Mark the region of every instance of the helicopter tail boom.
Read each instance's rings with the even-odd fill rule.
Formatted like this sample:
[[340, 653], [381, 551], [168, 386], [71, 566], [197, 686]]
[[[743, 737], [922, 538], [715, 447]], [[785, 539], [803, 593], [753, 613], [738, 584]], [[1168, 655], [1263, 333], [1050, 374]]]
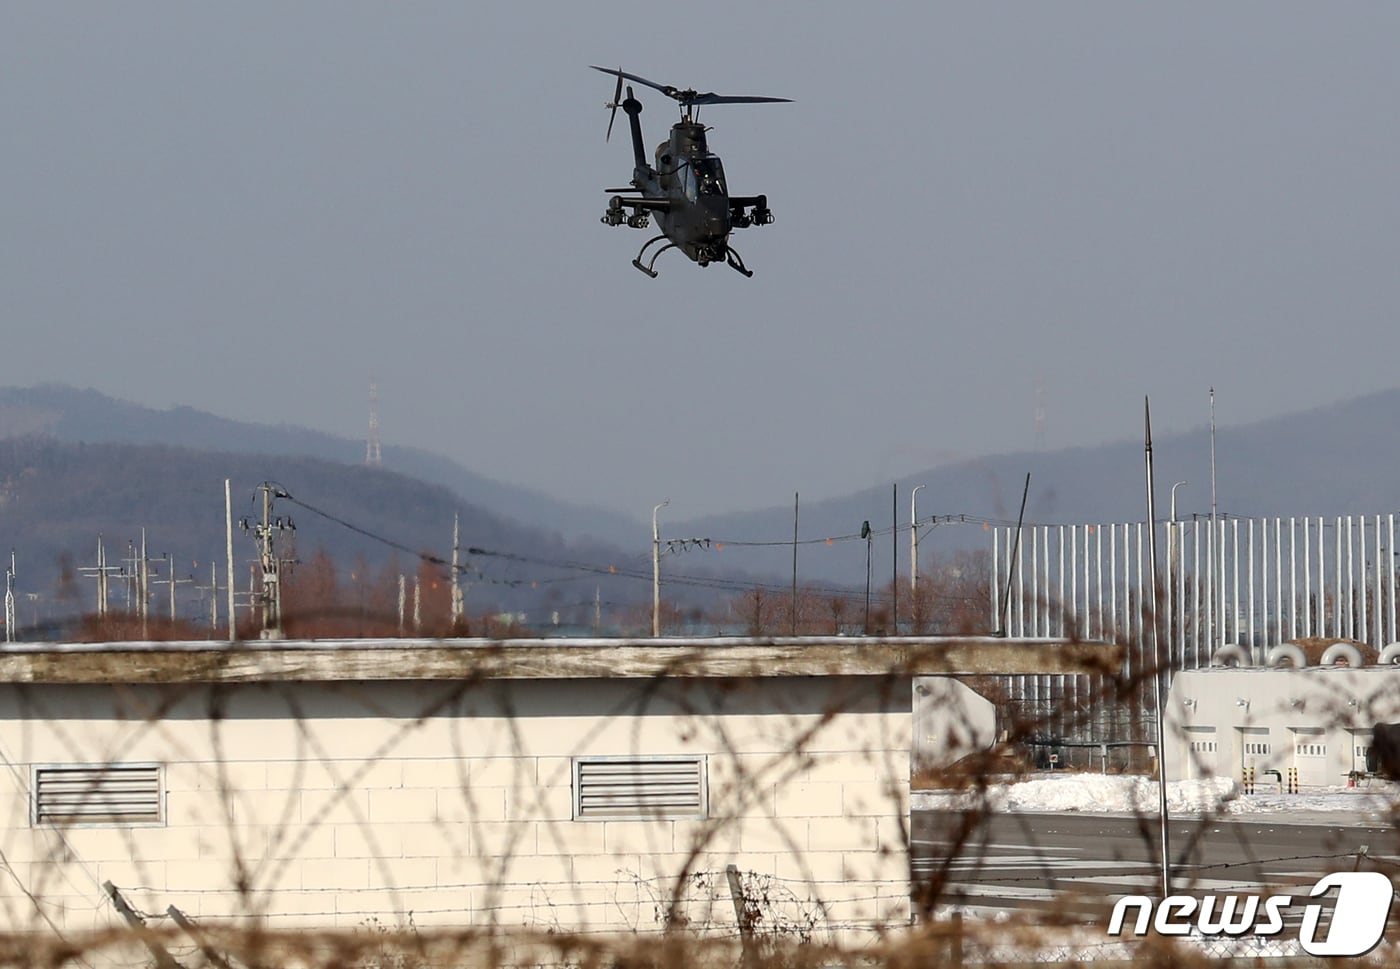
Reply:
[[634, 154], [634, 165], [636, 170], [640, 172], [648, 168], [643, 142], [640, 122], [641, 104], [634, 96], [632, 88], [628, 86], [627, 97], [622, 106], [628, 117], [630, 131]]

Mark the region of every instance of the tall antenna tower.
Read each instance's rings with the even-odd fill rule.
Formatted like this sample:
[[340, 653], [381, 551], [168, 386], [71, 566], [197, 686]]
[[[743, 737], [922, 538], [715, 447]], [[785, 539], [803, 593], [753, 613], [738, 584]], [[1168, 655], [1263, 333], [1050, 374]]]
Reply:
[[370, 467], [380, 467], [382, 463], [377, 408], [377, 384], [371, 379], [369, 391], [369, 420], [365, 464]]

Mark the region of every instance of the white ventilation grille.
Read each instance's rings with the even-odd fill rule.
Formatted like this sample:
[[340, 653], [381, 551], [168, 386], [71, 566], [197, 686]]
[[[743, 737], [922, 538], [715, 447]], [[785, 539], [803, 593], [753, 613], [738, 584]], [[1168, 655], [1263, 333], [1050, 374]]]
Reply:
[[32, 791], [32, 820], [39, 825], [101, 824], [163, 824], [161, 767], [157, 764], [107, 764], [103, 765], [55, 765], [34, 767]]
[[574, 759], [574, 818], [581, 820], [656, 819], [701, 819], [707, 816], [706, 762], [704, 756], [650, 756], [646, 757], [610, 757], [578, 758]]

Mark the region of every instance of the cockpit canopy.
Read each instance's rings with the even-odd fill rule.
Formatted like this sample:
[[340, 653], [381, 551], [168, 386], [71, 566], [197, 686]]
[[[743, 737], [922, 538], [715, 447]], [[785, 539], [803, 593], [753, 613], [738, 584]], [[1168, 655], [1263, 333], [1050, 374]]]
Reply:
[[685, 192], [691, 200], [701, 196], [728, 195], [721, 161], [718, 156], [709, 155], [692, 158], [685, 174]]

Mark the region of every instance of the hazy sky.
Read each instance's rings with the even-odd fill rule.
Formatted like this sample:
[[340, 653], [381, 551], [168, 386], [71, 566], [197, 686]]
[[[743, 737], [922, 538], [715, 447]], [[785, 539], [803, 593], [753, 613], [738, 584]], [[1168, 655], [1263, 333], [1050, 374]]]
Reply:
[[[63, 381], [153, 406], [187, 404], [239, 419], [300, 424], [362, 439], [375, 378], [383, 443], [435, 448], [481, 473], [644, 517], [665, 497], [675, 518], [823, 496], [902, 478], [945, 460], [1035, 447], [1038, 394], [1048, 448], [1137, 437], [1144, 394], [1160, 433], [1205, 424], [1213, 384], [1220, 424], [1240, 423], [1396, 385], [1400, 238], [1399, 5], [1031, 3], [337, 3], [8, 3], [0, 6], [0, 220], [0, 385]], [[652, 281], [629, 265], [648, 233], [600, 225], [606, 187], [627, 184], [632, 163], [623, 119], [605, 144], [610, 80], [587, 65], [614, 65], [678, 87], [795, 98], [794, 104], [715, 106], [702, 113], [736, 194], [767, 193], [777, 223], [734, 235], [754, 278], [665, 254]], [[648, 150], [677, 115], [659, 93], [639, 91]]]

